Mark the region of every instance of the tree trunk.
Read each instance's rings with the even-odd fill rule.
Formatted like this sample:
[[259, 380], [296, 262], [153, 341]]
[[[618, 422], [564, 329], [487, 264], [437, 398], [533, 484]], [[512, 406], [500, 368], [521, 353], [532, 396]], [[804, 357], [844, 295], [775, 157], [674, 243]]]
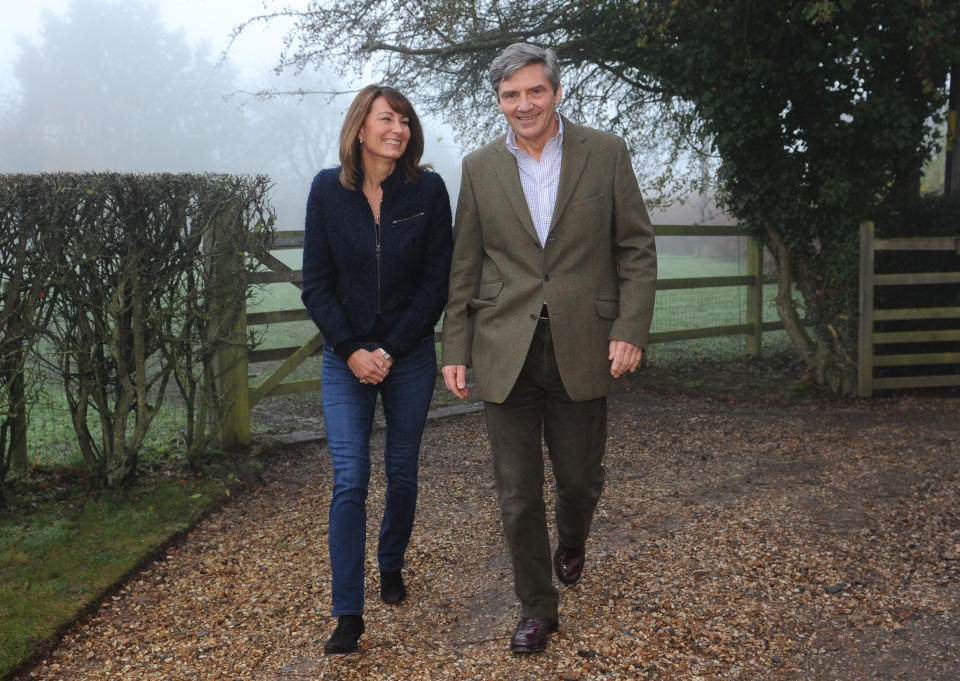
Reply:
[[776, 299], [776, 308], [785, 328], [787, 334], [792, 344], [809, 367], [814, 363], [815, 346], [805, 330], [796, 308], [793, 295], [792, 261], [787, 247], [778, 231], [772, 227], [768, 226], [766, 231], [770, 240], [772, 254], [777, 262], [777, 279], [778, 289]]
[[24, 362], [18, 358], [15, 364], [18, 368], [16, 374], [12, 379], [9, 388], [9, 404], [11, 411], [10, 446], [10, 462], [12, 470], [16, 473], [25, 473], [29, 467], [27, 443], [27, 434], [28, 420], [26, 402], [26, 391], [24, 371]]
[[[793, 266], [789, 251], [782, 237], [776, 229], [768, 227], [767, 232], [778, 267], [777, 275], [778, 289], [776, 300], [776, 307], [792, 345], [807, 365], [806, 379], [816, 385], [838, 394], [853, 394], [856, 387], [856, 363], [843, 347], [839, 334], [832, 324], [821, 319], [815, 319], [816, 325], [810, 334], [798, 312], [794, 294]], [[811, 304], [808, 309], [815, 309]]]
[[[836, 394], [853, 395], [856, 389], [857, 371], [856, 363], [850, 361], [845, 352], [839, 343], [839, 339], [831, 335], [831, 337], [821, 337], [816, 345], [816, 350], [812, 367], [815, 383]], [[827, 330], [832, 328], [828, 323]]]

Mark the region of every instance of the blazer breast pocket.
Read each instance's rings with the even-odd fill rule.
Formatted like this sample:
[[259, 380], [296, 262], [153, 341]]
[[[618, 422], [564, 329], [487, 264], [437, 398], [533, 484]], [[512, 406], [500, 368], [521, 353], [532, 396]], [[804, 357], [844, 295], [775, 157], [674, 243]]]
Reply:
[[503, 287], [503, 281], [493, 281], [491, 282], [484, 282], [480, 285], [476, 299], [472, 298], [467, 302], [468, 313], [472, 313], [484, 308], [488, 308], [496, 306], [496, 298], [500, 293]]
[[582, 199], [577, 200], [571, 203], [571, 209], [573, 213], [580, 214], [596, 210], [600, 210], [604, 207], [606, 199], [606, 195], [602, 193]]

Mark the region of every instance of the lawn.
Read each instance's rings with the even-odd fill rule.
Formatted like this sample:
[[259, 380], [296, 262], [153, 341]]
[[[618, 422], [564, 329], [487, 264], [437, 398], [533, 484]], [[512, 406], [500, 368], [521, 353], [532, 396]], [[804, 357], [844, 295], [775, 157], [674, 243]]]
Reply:
[[7, 481], [6, 506], [0, 509], [0, 679], [19, 667], [44, 642], [49, 640], [89, 604], [96, 603], [132, 570], [154, 556], [158, 550], [219, 503], [260, 468], [260, 462], [249, 454], [218, 457], [199, 470], [189, 472], [177, 458], [155, 467], [144, 466], [139, 482], [127, 489], [110, 491], [96, 489], [80, 468], [39, 468], [30, 479]]

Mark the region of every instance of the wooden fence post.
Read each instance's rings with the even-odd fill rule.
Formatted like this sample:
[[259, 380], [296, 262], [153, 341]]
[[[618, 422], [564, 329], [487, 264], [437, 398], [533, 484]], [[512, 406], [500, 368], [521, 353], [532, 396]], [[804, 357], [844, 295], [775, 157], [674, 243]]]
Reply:
[[250, 412], [250, 404], [248, 380], [248, 365], [246, 343], [246, 311], [241, 309], [237, 323], [217, 354], [216, 365], [220, 397], [226, 407], [220, 432], [220, 444], [225, 447], [249, 446], [251, 439]]
[[870, 220], [860, 223], [860, 247], [859, 262], [860, 266], [859, 287], [859, 311], [857, 393], [859, 397], [871, 397], [873, 388], [873, 370], [874, 358], [873, 335], [874, 285], [874, 269], [875, 265], [874, 248], [875, 225]]
[[955, 196], [960, 194], [960, 132], [958, 132], [958, 109], [960, 109], [960, 63], [953, 65], [951, 69], [951, 85], [948, 100], [946, 150], [944, 186], [944, 195], [949, 196]]
[[752, 331], [747, 337], [747, 355], [757, 357], [761, 354], [763, 326], [763, 269], [762, 246], [757, 238], [751, 236], [747, 237], [748, 274], [752, 279], [752, 283], [747, 286], [747, 323], [752, 327]]
[[214, 224], [210, 237], [212, 252], [211, 274], [213, 278], [212, 290], [214, 298], [211, 302], [211, 327], [220, 340], [220, 345], [212, 362], [218, 395], [217, 403], [223, 406], [217, 416], [219, 423], [219, 444], [226, 448], [249, 445], [251, 439], [247, 349], [246, 294], [236, 295], [236, 281], [245, 281], [243, 255], [239, 250], [226, 246], [237, 242], [233, 235], [238, 226], [238, 211], [225, 208]]

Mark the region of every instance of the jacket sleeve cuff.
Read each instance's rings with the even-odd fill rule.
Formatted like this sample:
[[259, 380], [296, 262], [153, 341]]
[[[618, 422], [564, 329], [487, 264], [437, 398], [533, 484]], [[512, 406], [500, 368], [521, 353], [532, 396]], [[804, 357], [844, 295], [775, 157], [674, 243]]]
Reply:
[[402, 357], [407, 353], [388, 343], [383, 342], [379, 345], [395, 360], [396, 360]]
[[361, 348], [360, 344], [352, 339], [350, 339], [337, 343], [334, 347], [334, 352], [346, 362], [347, 362], [350, 356], [357, 350]]

